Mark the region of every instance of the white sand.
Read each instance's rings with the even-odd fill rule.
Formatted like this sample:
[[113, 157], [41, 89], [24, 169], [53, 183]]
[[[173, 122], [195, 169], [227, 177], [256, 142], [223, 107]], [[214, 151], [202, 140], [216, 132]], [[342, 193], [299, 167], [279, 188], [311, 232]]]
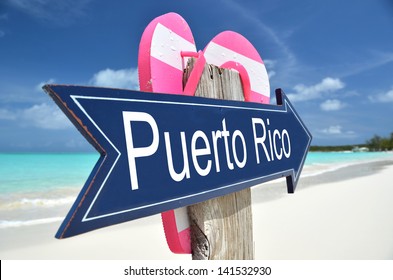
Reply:
[[297, 191], [293, 196], [287, 196], [281, 199], [257, 204], [253, 206], [254, 236], [256, 243], [256, 259], [323, 259], [327, 260], [336, 259], [393, 259], [393, 184], [392, 180], [393, 166], [389, 166], [374, 175], [328, 184], [323, 184]]
[[[294, 195], [288, 195], [281, 198], [253, 205], [254, 234], [256, 259], [393, 259], [393, 184], [391, 180], [393, 172], [393, 166], [391, 165], [374, 175], [310, 187], [303, 189], [299, 188]], [[63, 240], [58, 240], [53, 237], [60, 223], [6, 229], [2, 229], [0, 234], [0, 259], [179, 259], [186, 260], [191, 259], [191, 255], [176, 255], [171, 253], [167, 247], [161, 223], [160, 214], [150, 217], [102, 229], [89, 233]]]
[[111, 259], [147, 259], [191, 259], [191, 255], [178, 255], [171, 253], [166, 243], [160, 215], [156, 215], [145, 218], [118, 225], [111, 226], [70, 238], [59, 240], [53, 237], [61, 223], [47, 224], [15, 229], [9, 229], [9, 233], [5, 239], [1, 239], [1, 248], [5, 244], [6, 250], [0, 249], [0, 259]]

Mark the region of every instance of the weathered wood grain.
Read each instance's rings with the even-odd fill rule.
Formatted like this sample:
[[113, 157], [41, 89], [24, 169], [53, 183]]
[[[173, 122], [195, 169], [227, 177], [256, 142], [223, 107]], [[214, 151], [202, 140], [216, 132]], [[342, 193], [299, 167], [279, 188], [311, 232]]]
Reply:
[[[254, 259], [252, 224], [251, 195], [251, 191], [249, 188], [244, 190], [187, 207], [191, 228], [192, 255], [194, 260], [239, 260]], [[205, 67], [195, 95], [200, 96], [219, 99], [240, 100], [244, 100], [242, 87], [239, 74], [235, 71], [224, 69], [211, 65], [205, 65]], [[186, 82], [189, 75], [195, 62], [195, 59], [190, 59], [186, 70], [184, 74], [184, 82]]]

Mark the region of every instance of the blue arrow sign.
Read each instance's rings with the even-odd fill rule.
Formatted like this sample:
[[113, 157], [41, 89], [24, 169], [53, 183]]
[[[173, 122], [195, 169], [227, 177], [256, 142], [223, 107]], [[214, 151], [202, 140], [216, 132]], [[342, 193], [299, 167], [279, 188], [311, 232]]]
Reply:
[[155, 94], [126, 90], [88, 87], [47, 85], [43, 88], [52, 98], [90, 143], [99, 151], [101, 155], [77, 199], [55, 237], [60, 238], [69, 237], [96, 229], [196, 203], [233, 192], [281, 177], [286, 177], [288, 192], [293, 193], [300, 175], [312, 137], [285, 95], [280, 89], [276, 90], [277, 106], [254, 103], [222, 100], [177, 95]]

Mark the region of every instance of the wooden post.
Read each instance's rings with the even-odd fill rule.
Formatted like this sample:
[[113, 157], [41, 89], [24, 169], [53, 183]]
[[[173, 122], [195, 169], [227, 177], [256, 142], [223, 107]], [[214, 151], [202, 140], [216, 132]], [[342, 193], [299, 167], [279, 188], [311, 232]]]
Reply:
[[[192, 258], [195, 260], [247, 260], [254, 259], [252, 224], [251, 195], [251, 190], [248, 188], [241, 191], [213, 199], [197, 204], [188, 207], [188, 212], [191, 228]], [[206, 64], [200, 81], [196, 91], [195, 96], [199, 96], [220, 99], [239, 100], [244, 101], [243, 92], [239, 74], [235, 71], [224, 69], [211, 65]], [[186, 70], [184, 74], [184, 81], [186, 82], [195, 62], [195, 59], [190, 59]]]

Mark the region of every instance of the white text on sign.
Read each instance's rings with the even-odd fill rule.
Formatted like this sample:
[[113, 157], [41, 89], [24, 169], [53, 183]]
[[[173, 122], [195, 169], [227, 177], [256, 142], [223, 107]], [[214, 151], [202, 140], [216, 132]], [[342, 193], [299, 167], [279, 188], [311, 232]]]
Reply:
[[[144, 112], [123, 111], [123, 120], [131, 184], [132, 190], [139, 189], [136, 158], [147, 157], [154, 155], [157, 151], [160, 144], [160, 139], [163, 135], [165, 148], [168, 171], [172, 179], [177, 182], [191, 178], [190, 165], [191, 163], [199, 176], [207, 176], [213, 170], [218, 173], [224, 168], [220, 166], [220, 159], [225, 157], [226, 167], [230, 170], [237, 168], [244, 168], [247, 163], [247, 145], [246, 140], [243, 134], [240, 130], [234, 130], [232, 133], [227, 130], [226, 118], [222, 119], [221, 127], [207, 135], [206, 133], [200, 130], [196, 130], [192, 135], [187, 137], [185, 131], [180, 131], [180, 138], [183, 163], [182, 171], [176, 171], [174, 167], [171, 141], [171, 137], [176, 137], [166, 130], [161, 135], [157, 123], [152, 115]], [[287, 130], [270, 129], [270, 121], [268, 117], [266, 121], [261, 118], [252, 118], [251, 122], [253, 134], [253, 145], [250, 146], [255, 148], [255, 156], [257, 165], [266, 160], [268, 162], [285, 158], [290, 158], [291, 154], [291, 143], [290, 136]], [[153, 136], [151, 142], [142, 147], [135, 147], [132, 126], [132, 122], [145, 122], [150, 128]], [[220, 152], [219, 145], [224, 145], [224, 153]], [[207, 162], [205, 156], [210, 156]], [[191, 156], [188, 155], [188, 151], [191, 151]], [[201, 157], [205, 157], [202, 162]], [[197, 142], [200, 143], [197, 148]], [[235, 143], [240, 143], [240, 146]]]

